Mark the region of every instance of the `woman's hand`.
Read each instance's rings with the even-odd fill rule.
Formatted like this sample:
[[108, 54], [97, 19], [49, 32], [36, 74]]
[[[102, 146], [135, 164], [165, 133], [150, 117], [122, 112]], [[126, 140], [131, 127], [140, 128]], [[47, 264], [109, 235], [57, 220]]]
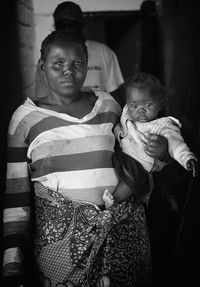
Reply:
[[151, 134], [146, 144], [146, 148], [145, 150], [146, 154], [153, 158], [158, 159], [162, 161], [164, 161], [166, 158], [168, 154], [168, 144], [167, 139], [163, 136], [159, 135]]

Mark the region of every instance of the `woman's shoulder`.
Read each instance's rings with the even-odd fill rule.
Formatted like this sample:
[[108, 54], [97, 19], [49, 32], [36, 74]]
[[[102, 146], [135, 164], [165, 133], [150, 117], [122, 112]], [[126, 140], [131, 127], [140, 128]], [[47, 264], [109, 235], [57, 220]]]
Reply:
[[20, 129], [20, 131], [22, 127], [24, 129], [29, 127], [27, 126], [31, 126], [34, 122], [34, 125], [40, 119], [39, 114], [38, 110], [37, 112], [37, 107], [31, 99], [27, 98], [26, 98], [24, 102], [14, 111], [11, 117], [8, 130], [10, 134], [14, 134], [17, 128], [21, 127]]
[[30, 113], [32, 111], [31, 106], [29, 103], [29, 99], [25, 99], [25, 101], [20, 104], [13, 113], [12, 115], [12, 119], [14, 119], [23, 118], [24, 114]]
[[121, 108], [120, 106], [114, 98], [108, 93], [104, 91], [98, 90], [96, 90], [95, 93], [96, 96], [98, 97], [102, 104], [102, 107], [108, 111], [112, 111], [119, 115], [121, 114]]
[[94, 90], [94, 92], [97, 97], [102, 99], [103, 100], [109, 100], [113, 102], [116, 102], [117, 103], [115, 99], [111, 96], [112, 95], [107, 92], [102, 90]]

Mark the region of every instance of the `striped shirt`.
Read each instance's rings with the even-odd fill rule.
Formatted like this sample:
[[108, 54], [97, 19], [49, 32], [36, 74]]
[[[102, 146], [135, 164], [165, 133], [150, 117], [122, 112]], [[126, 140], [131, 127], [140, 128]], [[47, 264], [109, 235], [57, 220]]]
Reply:
[[100, 91], [96, 91], [97, 100], [91, 112], [80, 119], [64, 114], [38, 107], [28, 98], [23, 105], [18, 108], [13, 115], [8, 129], [7, 182], [5, 197], [4, 220], [4, 226], [5, 248], [3, 266], [3, 275], [12, 275], [21, 273], [22, 249], [28, 237], [28, 225], [30, 217], [31, 191], [31, 182], [39, 182], [45, 186], [73, 200], [81, 200], [97, 204], [102, 204], [102, 196], [103, 192], [107, 187], [112, 193], [118, 183], [118, 179], [113, 166], [111, 157], [114, 150], [115, 138], [113, 133], [113, 129], [119, 119], [121, 109], [114, 99], [109, 94]]

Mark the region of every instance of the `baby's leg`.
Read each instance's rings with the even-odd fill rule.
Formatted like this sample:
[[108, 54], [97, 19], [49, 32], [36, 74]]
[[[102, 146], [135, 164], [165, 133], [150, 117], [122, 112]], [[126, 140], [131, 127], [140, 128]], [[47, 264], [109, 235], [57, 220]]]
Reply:
[[114, 200], [112, 195], [107, 188], [104, 192], [103, 196], [104, 204], [105, 202], [105, 207], [106, 209], [110, 208], [114, 203]]

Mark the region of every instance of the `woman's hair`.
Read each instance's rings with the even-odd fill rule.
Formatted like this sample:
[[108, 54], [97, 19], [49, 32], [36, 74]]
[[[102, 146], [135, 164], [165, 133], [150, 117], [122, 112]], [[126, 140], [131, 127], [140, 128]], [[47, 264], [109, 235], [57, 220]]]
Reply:
[[45, 61], [47, 56], [49, 52], [51, 47], [60, 43], [67, 43], [72, 42], [81, 45], [85, 53], [87, 60], [88, 58], [88, 54], [84, 36], [80, 33], [66, 30], [58, 30], [54, 31], [45, 38], [42, 43], [40, 51], [41, 53], [41, 60]]
[[151, 96], [152, 98], [157, 99], [162, 102], [162, 106], [164, 107], [166, 105], [167, 99], [168, 96], [165, 88], [161, 85], [160, 81], [156, 76], [145, 73], [139, 73], [135, 75], [128, 77], [125, 82], [125, 87], [126, 89], [130, 87], [137, 89], [141, 89], [148, 88]]

